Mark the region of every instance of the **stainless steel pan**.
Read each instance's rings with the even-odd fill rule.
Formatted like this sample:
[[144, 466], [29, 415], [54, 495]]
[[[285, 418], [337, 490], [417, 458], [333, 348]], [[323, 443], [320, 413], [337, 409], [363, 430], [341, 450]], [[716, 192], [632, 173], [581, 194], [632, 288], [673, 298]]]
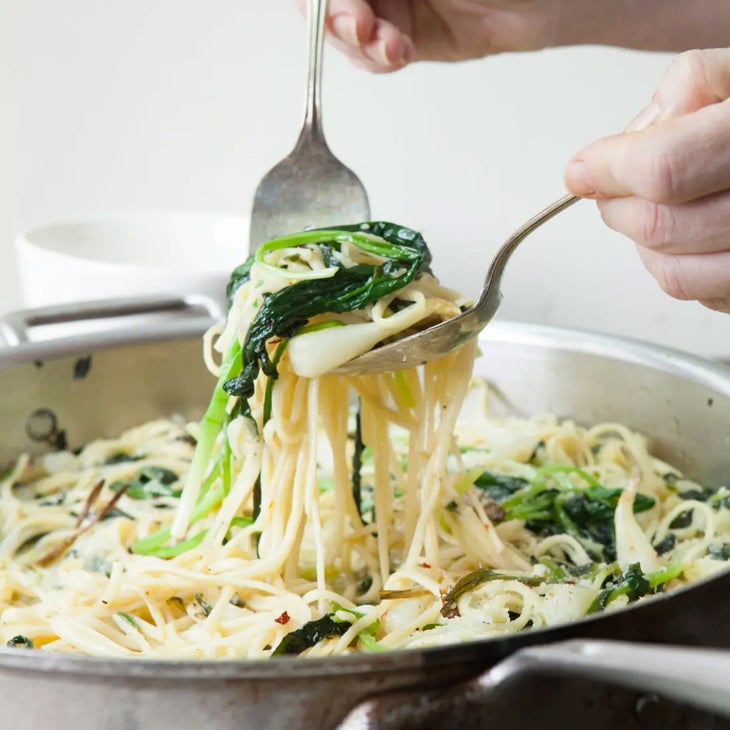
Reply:
[[[601, 727], [730, 728], [719, 716], [684, 708], [656, 696], [673, 695], [719, 712], [726, 708], [730, 681], [727, 652], [667, 654], [615, 643], [565, 643], [577, 639], [663, 643], [730, 649], [730, 574], [723, 572], [714, 578], [634, 606], [559, 627], [446, 648], [327, 659], [242, 662], [204, 662], [107, 660], [0, 649], [0, 728], [138, 729], [212, 727], [216, 729], [333, 728], [482, 728], [499, 721], [501, 729], [564, 728], [566, 723]], [[192, 417], [200, 414], [213, 384], [201, 363], [199, 335], [218, 309], [206, 300], [190, 298], [156, 303], [153, 308], [165, 321], [149, 321], [147, 302], [101, 303], [83, 311], [67, 307], [17, 314], [0, 325], [0, 331], [12, 346], [0, 351], [0, 406], [3, 416], [0, 464], [25, 450], [36, 451], [65, 438], [72, 449], [94, 437], [109, 436], [146, 419], [176, 412]], [[730, 368], [626, 340], [544, 327], [498, 323], [488, 327], [478, 371], [497, 386], [503, 408], [526, 414], [549, 410], [585, 422], [617, 419], [650, 435], [656, 452], [704, 483], [720, 486], [730, 476]], [[89, 317], [93, 319], [145, 315], [134, 327], [110, 326], [99, 332], [32, 343], [37, 332]], [[612, 689], [588, 680], [596, 675], [642, 691]]]

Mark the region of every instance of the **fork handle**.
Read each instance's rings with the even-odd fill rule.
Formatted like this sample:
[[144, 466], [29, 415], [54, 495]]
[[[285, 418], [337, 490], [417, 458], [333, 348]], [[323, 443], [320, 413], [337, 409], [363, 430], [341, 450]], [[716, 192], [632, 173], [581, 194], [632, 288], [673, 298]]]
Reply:
[[307, 88], [304, 127], [303, 134], [307, 133], [317, 136], [322, 136], [321, 113], [320, 114], [321, 102], [322, 61], [323, 54], [325, 22], [328, 0], [307, 0], [306, 11], [309, 50]]

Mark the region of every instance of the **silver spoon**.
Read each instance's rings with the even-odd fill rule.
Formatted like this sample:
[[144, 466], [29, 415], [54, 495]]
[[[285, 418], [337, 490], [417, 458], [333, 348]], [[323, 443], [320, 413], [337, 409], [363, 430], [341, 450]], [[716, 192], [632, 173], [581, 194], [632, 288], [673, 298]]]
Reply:
[[251, 254], [262, 243], [273, 238], [309, 228], [369, 220], [370, 216], [368, 199], [364, 187], [356, 175], [333, 155], [328, 146], [323, 133], [320, 110], [323, 44], [327, 0], [307, 0], [306, 13], [309, 44], [309, 60], [305, 117], [302, 129], [294, 150], [263, 177], [255, 193], [251, 216], [249, 247]]
[[498, 251], [492, 261], [479, 297], [475, 304], [456, 317], [435, 325], [417, 333], [370, 351], [342, 365], [333, 372], [348, 374], [359, 374], [397, 370], [418, 365], [444, 355], [462, 345], [480, 332], [495, 315], [502, 298], [500, 287], [502, 275], [512, 253], [525, 238], [543, 224], [579, 200], [574, 195], [566, 195], [553, 203], [524, 224], [509, 237]]

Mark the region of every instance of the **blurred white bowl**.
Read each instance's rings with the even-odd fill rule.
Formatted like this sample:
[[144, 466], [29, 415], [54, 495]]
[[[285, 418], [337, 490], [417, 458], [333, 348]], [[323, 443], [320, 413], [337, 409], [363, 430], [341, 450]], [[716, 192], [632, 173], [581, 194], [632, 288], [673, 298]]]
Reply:
[[225, 287], [231, 270], [245, 259], [248, 249], [248, 218], [231, 215], [172, 211], [126, 211], [97, 215], [36, 227], [17, 236], [15, 244], [24, 304], [28, 307], [149, 294], [204, 294], [224, 303]]

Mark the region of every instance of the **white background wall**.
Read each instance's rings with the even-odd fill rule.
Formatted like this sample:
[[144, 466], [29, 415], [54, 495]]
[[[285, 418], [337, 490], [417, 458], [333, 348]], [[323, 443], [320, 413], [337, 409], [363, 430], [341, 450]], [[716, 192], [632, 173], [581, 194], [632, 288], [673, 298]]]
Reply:
[[[0, 312], [20, 305], [11, 244], [14, 232], [28, 225], [101, 209], [152, 207], [223, 211], [246, 214], [259, 177], [292, 147], [300, 120], [304, 77], [304, 25], [290, 0], [115, 0], [0, 0], [0, 272]], [[367, 76], [330, 51], [327, 57], [324, 92], [325, 126], [333, 149], [367, 183], [374, 216], [393, 219], [424, 231], [435, 253], [437, 271], [445, 282], [475, 293], [492, 252], [511, 229], [562, 193], [562, 168], [569, 155], [592, 138], [621, 129], [648, 100], [670, 57], [608, 49], [584, 48], [505, 56], [459, 65], [422, 64], [388, 77]], [[629, 242], [604, 228], [591, 203], [582, 203], [542, 230], [518, 252], [505, 283], [503, 316], [621, 333], [715, 356], [730, 357], [730, 318], [666, 298], [643, 270]]]

